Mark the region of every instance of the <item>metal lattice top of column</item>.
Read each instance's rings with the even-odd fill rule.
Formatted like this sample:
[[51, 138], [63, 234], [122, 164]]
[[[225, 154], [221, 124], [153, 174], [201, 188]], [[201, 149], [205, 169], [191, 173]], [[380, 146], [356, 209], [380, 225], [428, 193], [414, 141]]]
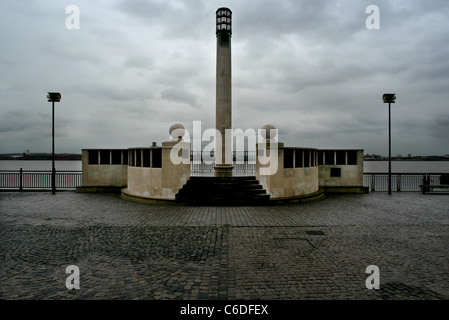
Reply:
[[216, 34], [223, 33], [232, 34], [232, 11], [228, 8], [223, 8], [225, 7], [217, 9], [216, 14]]

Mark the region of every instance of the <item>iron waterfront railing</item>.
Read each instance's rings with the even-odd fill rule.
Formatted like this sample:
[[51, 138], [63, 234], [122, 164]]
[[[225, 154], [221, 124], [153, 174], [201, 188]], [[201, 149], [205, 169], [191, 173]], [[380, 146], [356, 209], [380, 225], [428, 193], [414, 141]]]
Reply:
[[[40, 189], [52, 189], [52, 181], [51, 183], [52, 174], [51, 170], [26, 170], [20, 169], [18, 170], [0, 170], [0, 189], [17, 190], [21, 191], [25, 190]], [[72, 171], [62, 170], [60, 171], [56, 171], [55, 178], [55, 185], [57, 189], [74, 189], [77, 187], [82, 185], [82, 171]]]
[[[191, 176], [203, 176], [214, 175], [215, 156], [213, 151], [209, 152], [199, 151], [191, 151]], [[250, 151], [238, 152], [234, 151], [233, 154], [233, 175], [240, 176], [251, 176], [255, 175], [256, 165], [256, 151]]]
[[[445, 173], [392, 173], [391, 186], [391, 191], [421, 191], [421, 185], [437, 186], [444, 184], [449, 174]], [[364, 173], [363, 184], [364, 187], [368, 187], [372, 191], [388, 191], [388, 173]], [[438, 191], [438, 188], [433, 189]]]
[[[21, 170], [0, 170], [0, 190], [18, 190], [18, 191], [42, 189], [51, 189], [51, 170]], [[421, 185], [435, 186], [448, 184], [449, 173], [392, 173], [392, 191], [422, 191]], [[56, 189], [76, 189], [76, 187], [82, 186], [82, 171], [62, 171], [56, 171]], [[368, 187], [371, 192], [388, 190], [388, 173], [372, 173], [368, 172], [363, 174], [363, 186]], [[234, 157], [234, 169], [233, 174], [238, 175], [255, 175], [255, 155], [249, 154], [244, 154], [238, 157]], [[198, 154], [192, 153], [191, 172], [191, 176], [204, 175], [214, 175], [214, 162], [208, 161], [202, 161]], [[433, 191], [444, 191], [434, 186]]]

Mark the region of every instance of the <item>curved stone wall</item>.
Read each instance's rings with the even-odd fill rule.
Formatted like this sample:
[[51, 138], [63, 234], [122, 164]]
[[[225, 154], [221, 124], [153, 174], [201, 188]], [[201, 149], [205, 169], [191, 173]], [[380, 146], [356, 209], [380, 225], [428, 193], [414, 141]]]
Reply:
[[[190, 143], [179, 141], [170, 141], [162, 143], [162, 147], [144, 148], [134, 148], [129, 150], [130, 157], [128, 171], [128, 181], [127, 188], [122, 191], [125, 195], [149, 199], [170, 200], [175, 200], [176, 193], [181, 189], [190, 177]], [[172, 155], [179, 155], [178, 160], [182, 163], [173, 163]], [[185, 163], [181, 160], [186, 154], [187, 156]]]

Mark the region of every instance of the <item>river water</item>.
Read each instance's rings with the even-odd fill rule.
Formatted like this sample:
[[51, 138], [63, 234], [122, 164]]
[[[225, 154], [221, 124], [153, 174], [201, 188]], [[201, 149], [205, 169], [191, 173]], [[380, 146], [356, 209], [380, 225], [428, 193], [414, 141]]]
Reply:
[[[449, 173], [449, 161], [392, 161], [392, 173]], [[50, 160], [0, 160], [0, 170], [18, 170], [21, 168], [24, 170], [47, 170], [51, 171], [52, 163]], [[364, 172], [369, 173], [388, 173], [388, 161], [364, 161]], [[56, 170], [65, 170], [82, 171], [82, 166], [81, 161], [76, 160], [55, 161]]]
[[[392, 161], [392, 173], [449, 173], [449, 161]], [[364, 173], [388, 173], [388, 161], [364, 161]]]
[[[24, 170], [45, 170], [52, 171], [52, 160], [0, 160], [0, 170], [18, 170], [21, 168]], [[55, 169], [64, 171], [65, 170], [82, 171], [82, 162], [79, 160], [63, 160], [61, 161], [55, 161]]]

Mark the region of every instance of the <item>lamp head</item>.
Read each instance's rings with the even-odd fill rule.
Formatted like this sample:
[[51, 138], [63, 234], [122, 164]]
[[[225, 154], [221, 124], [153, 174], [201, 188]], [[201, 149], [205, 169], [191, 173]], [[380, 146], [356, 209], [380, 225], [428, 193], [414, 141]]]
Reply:
[[216, 10], [216, 33], [217, 35], [221, 33], [232, 34], [232, 11], [228, 8], [223, 7]]
[[383, 94], [382, 98], [384, 103], [395, 103], [396, 98], [395, 94], [391, 93], [387, 93]]
[[48, 92], [48, 93], [47, 97], [49, 102], [60, 102], [61, 98], [61, 94], [57, 92]]

